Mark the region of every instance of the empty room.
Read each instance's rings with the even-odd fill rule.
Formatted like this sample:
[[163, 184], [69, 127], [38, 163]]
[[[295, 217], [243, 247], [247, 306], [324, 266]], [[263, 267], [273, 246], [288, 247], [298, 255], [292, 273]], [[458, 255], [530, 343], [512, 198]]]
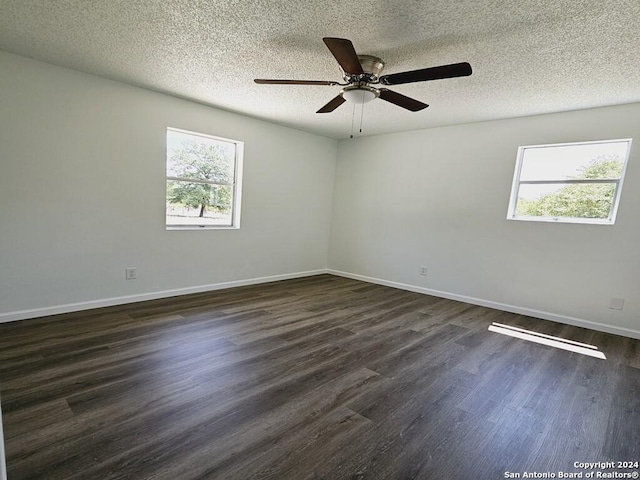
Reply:
[[527, 2], [475, 1], [172, 1], [0, 0], [0, 480], [392, 479], [639, 478], [640, 457], [640, 3], [633, 1], [534, 0]]

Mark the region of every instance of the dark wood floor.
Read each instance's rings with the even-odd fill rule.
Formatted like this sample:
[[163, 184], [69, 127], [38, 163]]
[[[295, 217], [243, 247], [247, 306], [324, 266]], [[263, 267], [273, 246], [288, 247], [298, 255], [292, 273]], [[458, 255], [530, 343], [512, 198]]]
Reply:
[[[313, 277], [0, 325], [0, 382], [9, 480], [32, 479], [185, 479], [500, 479], [508, 472], [579, 472], [573, 462], [640, 461], [640, 341], [328, 275]], [[596, 345], [607, 355], [607, 361], [540, 345], [486, 331], [494, 321]]]

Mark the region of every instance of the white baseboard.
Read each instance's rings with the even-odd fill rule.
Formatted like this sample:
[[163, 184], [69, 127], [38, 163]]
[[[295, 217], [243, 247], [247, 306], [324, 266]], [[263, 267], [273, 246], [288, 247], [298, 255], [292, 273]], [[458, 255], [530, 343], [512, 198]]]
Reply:
[[499, 310], [557, 322], [623, 336], [640, 339], [640, 331], [590, 321], [586, 320], [518, 306], [447, 292], [346, 272], [330, 269], [319, 269], [311, 271], [300, 272], [262, 277], [154, 292], [95, 300], [13, 312], [0, 313], [0, 323], [59, 314], [157, 299], [251, 285], [312, 276], [328, 273], [334, 275], [419, 293], [449, 299]]
[[327, 273], [326, 268], [317, 270], [276, 275], [204, 285], [124, 296], [93, 300], [82, 302], [65, 304], [48, 307], [3, 313], [0, 313], [0, 323], [40, 317], [59, 314], [125, 304], [170, 297], [237, 287], [312, 276]]
[[604, 324], [558, 314], [481, 299], [453, 293], [440, 291], [397, 282], [340, 271], [328, 269], [327, 273], [338, 276], [391, 287], [414, 292], [457, 301], [523, 315], [604, 332], [637, 339], [640, 339], [640, 331]]

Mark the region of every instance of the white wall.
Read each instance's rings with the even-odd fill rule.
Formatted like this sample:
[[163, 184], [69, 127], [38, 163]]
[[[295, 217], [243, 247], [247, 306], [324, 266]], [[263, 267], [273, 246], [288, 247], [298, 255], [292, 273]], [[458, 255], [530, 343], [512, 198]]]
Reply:
[[[338, 142], [153, 92], [0, 52], [0, 321], [96, 305], [145, 298], [155, 293], [265, 277], [292, 276], [326, 269], [332, 190]], [[164, 222], [165, 174], [165, 130], [169, 126], [245, 141], [244, 178], [241, 229], [220, 231], [166, 231]], [[124, 281], [124, 268], [130, 266], [137, 267], [138, 280]]]
[[[615, 332], [640, 337], [640, 129], [640, 103], [632, 105], [465, 125], [342, 141], [338, 149], [329, 268], [347, 275], [425, 292], [436, 291], [440, 295]], [[518, 145], [622, 138], [635, 137], [615, 226], [606, 226], [507, 221], [506, 216]], [[608, 308], [611, 297], [625, 298], [624, 311], [615, 311]], [[419, 276], [421, 265], [428, 266], [428, 277]]]
[[[0, 52], [0, 321], [252, 281], [301, 275], [330, 269], [346, 275], [518, 311], [635, 336], [640, 336], [640, 219], [640, 138], [635, 138], [616, 226], [529, 223], [505, 220], [518, 145], [633, 137], [638, 135], [640, 104], [337, 141], [331, 140], [156, 93]], [[165, 129], [167, 125], [245, 141], [245, 172], [241, 230], [218, 231], [166, 231], [164, 225]], [[623, 312], [608, 309], [610, 297], [626, 299]], [[124, 281], [124, 267], [137, 266], [138, 280]], [[428, 277], [417, 275], [421, 264], [429, 268]]]

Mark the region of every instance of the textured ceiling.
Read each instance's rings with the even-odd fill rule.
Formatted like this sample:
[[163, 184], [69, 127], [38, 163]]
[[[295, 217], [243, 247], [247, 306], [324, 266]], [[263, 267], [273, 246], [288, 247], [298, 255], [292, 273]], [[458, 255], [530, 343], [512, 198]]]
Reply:
[[471, 64], [475, 73], [468, 77], [389, 87], [431, 105], [415, 114], [378, 99], [364, 106], [363, 135], [391, 132], [640, 101], [640, 2], [636, 0], [595, 1], [583, 0], [373, 0], [369, 1], [247, 0], [0, 0], [0, 49], [93, 74], [168, 93], [217, 107], [335, 138], [348, 138], [354, 117], [357, 133], [362, 113], [346, 103], [331, 114], [315, 114], [316, 110], [340, 92], [340, 87], [255, 85], [253, 78], [286, 78], [342, 81], [339, 67], [322, 40], [324, 36], [350, 38], [359, 54], [373, 54], [385, 60], [385, 74], [465, 61]]

